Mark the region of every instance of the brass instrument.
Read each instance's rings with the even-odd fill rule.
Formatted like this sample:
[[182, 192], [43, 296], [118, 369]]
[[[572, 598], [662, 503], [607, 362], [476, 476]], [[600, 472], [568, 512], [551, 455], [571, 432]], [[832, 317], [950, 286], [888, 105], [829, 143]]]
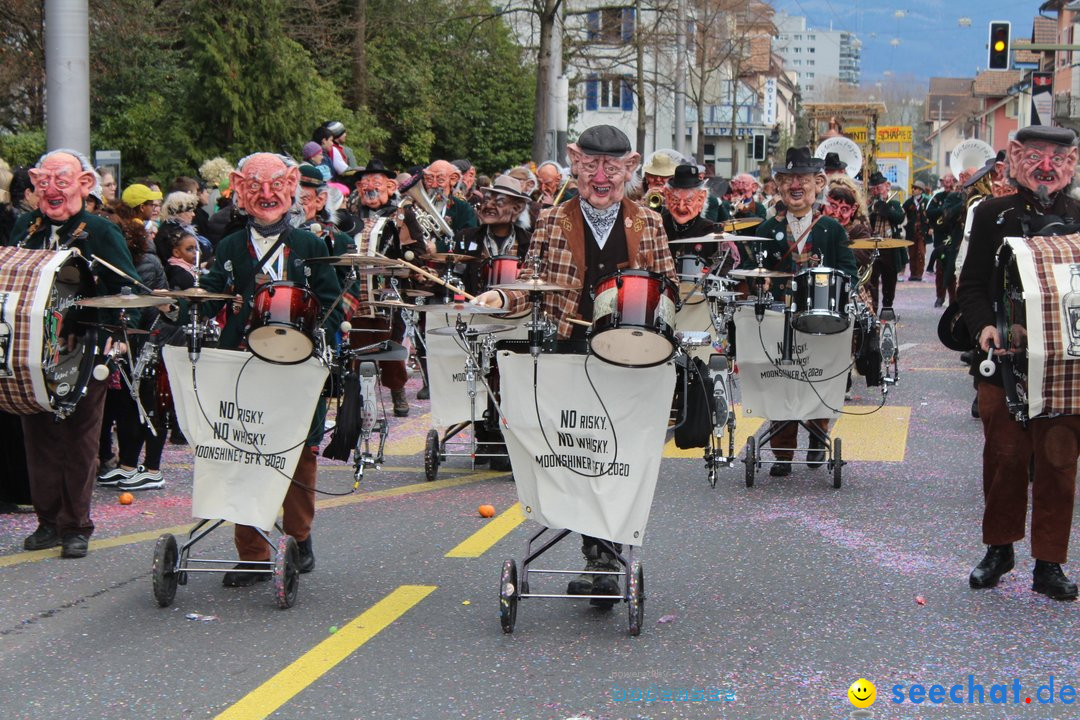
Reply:
[[423, 173], [419, 173], [400, 187], [402, 195], [410, 199], [417, 210], [416, 219], [423, 232], [425, 241], [435, 242], [440, 237], [451, 239], [454, 235], [453, 231], [442, 216], [435, 208], [420, 182]]
[[660, 212], [663, 210], [665, 201], [663, 191], [656, 189], [650, 189], [643, 198], [644, 203], [651, 211]]

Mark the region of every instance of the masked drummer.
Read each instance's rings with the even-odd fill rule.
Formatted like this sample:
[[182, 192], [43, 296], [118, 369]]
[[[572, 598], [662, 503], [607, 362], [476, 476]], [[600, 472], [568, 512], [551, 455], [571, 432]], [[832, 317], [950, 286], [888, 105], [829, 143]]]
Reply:
[[[242, 160], [230, 177], [236, 204], [248, 217], [247, 227], [225, 237], [217, 246], [214, 264], [200, 285], [210, 292], [234, 292], [240, 297], [239, 310], [229, 314], [219, 340], [219, 349], [238, 349], [243, 342], [256, 287], [272, 281], [286, 282], [307, 286], [315, 294], [324, 310], [333, 304], [340, 292], [340, 284], [332, 267], [325, 264], [306, 264], [304, 259], [327, 256], [328, 249], [324, 241], [307, 230], [291, 227], [288, 216], [300, 179], [299, 169], [289, 159], [270, 153], [256, 153]], [[310, 534], [315, 507], [316, 453], [322, 437], [326, 408], [325, 400], [320, 399], [305, 446], [301, 454], [283, 503], [284, 513], [283, 530], [297, 540], [300, 552], [299, 572], [311, 572], [315, 562]], [[236, 525], [234, 539], [241, 562], [236, 569], [263, 569], [247, 562], [270, 560], [270, 547], [254, 528]], [[269, 573], [226, 572], [222, 584], [231, 587], [247, 586], [270, 577]], [[333, 338], [344, 316], [339, 305], [324, 322], [327, 338]], [[218, 310], [210, 304], [211, 314]]]
[[[794, 274], [809, 267], [824, 266], [839, 270], [849, 277], [850, 287], [855, 287], [856, 265], [846, 232], [839, 222], [815, 209], [815, 200], [826, 184], [822, 160], [811, 155], [809, 148], [788, 148], [784, 165], [773, 168], [780, 195], [786, 207], [786, 215], [770, 218], [755, 229], [757, 236], [772, 239], [763, 249], [767, 252], [765, 268]], [[770, 476], [785, 476], [790, 474], [793, 451], [779, 448], [795, 448], [797, 443], [798, 423], [782, 421], [774, 424], [776, 431], [771, 440], [774, 455], [779, 462], [770, 467]], [[824, 463], [825, 449], [823, 441], [812, 434], [807, 459], [809, 467], [818, 467]], [[775, 297], [782, 298], [788, 286], [788, 282], [776, 282], [771, 285]], [[830, 420], [822, 418], [809, 421], [827, 433]], [[750, 267], [752, 262], [744, 262], [744, 267]]]
[[[683, 164], [676, 167], [663, 189], [665, 202], [661, 213], [664, 229], [669, 242], [678, 239], [709, 236], [718, 230], [717, 224], [702, 215], [709, 193], [695, 165]], [[714, 258], [721, 247], [728, 252], [722, 271], [739, 265], [740, 255], [736, 245], [729, 241], [705, 241], [689, 245], [676, 245], [672, 255], [693, 254], [707, 260]]]
[[[40, 413], [22, 416], [32, 501], [38, 517], [38, 528], [23, 541], [25, 550], [39, 550], [60, 546], [62, 557], [77, 558], [87, 555], [88, 540], [94, 529], [90, 509], [106, 386], [104, 382], [91, 379], [85, 394], [67, 418], [57, 421], [53, 413]], [[138, 275], [120, 230], [106, 219], [85, 211], [85, 200], [98, 181], [92, 166], [81, 154], [71, 150], [56, 150], [43, 156], [30, 174], [39, 201], [38, 209], [18, 217], [8, 244], [39, 250], [78, 249], [84, 257], [97, 256], [135, 279]], [[97, 292], [101, 295], [117, 294], [132, 282], [103, 267], [97, 271]], [[128, 311], [130, 320], [137, 320], [138, 311]]]
[[[488, 260], [501, 256], [513, 256], [522, 260], [530, 244], [531, 231], [522, 225], [520, 216], [529, 201], [529, 196], [523, 192], [519, 181], [509, 175], [501, 175], [494, 180], [491, 186], [483, 189], [478, 207], [479, 227], [462, 229], [457, 233], [451, 246], [451, 252]], [[464, 273], [465, 289], [471, 294], [476, 294], [484, 289], [484, 279], [487, 263], [470, 262]]]
[[[584, 340], [586, 328], [571, 323], [570, 318], [591, 320], [593, 302], [590, 290], [598, 280], [620, 268], [638, 268], [665, 275], [673, 282], [678, 282], [660, 216], [625, 197], [626, 183], [630, 181], [640, 162], [640, 155], [632, 150], [629, 139], [621, 130], [609, 125], [598, 125], [583, 131], [577, 142], [567, 147], [573, 173], [578, 181], [579, 196], [544, 213], [532, 238], [528, 255], [543, 258], [541, 273], [545, 280], [574, 288], [568, 291], [544, 293], [543, 310], [557, 322], [558, 338]], [[619, 570], [618, 562], [595, 538], [583, 536], [582, 550], [586, 561], [585, 572], [570, 582], [567, 589], [568, 594], [619, 594], [619, 587], [614, 575], [592, 575], [593, 572]], [[490, 290], [477, 297], [478, 304], [505, 308], [515, 313], [529, 308], [528, 293], [521, 291], [502, 291]], [[525, 268], [522, 276], [531, 274], [531, 269]]]
[[985, 556], [968, 577], [971, 588], [992, 588], [1015, 564], [1013, 544], [1024, 537], [1029, 481], [1029, 460], [1034, 454], [1034, 476], [1031, 480], [1031, 553], [1035, 560], [1032, 590], [1058, 600], [1076, 600], [1078, 586], [1066, 577], [1060, 565], [1066, 561], [1072, 519], [1080, 432], [1080, 417], [1072, 415], [1042, 416], [1030, 420], [1026, 429], [1014, 420], [1007, 408], [1000, 368], [989, 378], [982, 377], [976, 368], [992, 344], [1002, 354], [1003, 339], [997, 328], [993, 304], [1002, 290], [993, 288], [995, 256], [1004, 238], [1012, 236], [1035, 236], [1051, 218], [1073, 224], [1080, 219], [1080, 203], [1068, 195], [1078, 157], [1075, 133], [1067, 128], [1032, 126], [1019, 130], [1008, 148], [1009, 168], [1018, 191], [1014, 195], [986, 198], [974, 211], [968, 251], [960, 279], [957, 295], [964, 321], [980, 348], [970, 370], [976, 381], [978, 406], [984, 433], [983, 468], [984, 514], [982, 524], [982, 541], [988, 547]]

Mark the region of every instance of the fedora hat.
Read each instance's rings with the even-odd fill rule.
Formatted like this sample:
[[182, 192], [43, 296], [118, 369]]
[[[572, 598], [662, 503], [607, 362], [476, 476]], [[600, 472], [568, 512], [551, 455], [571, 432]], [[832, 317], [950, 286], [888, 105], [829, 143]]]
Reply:
[[960, 312], [960, 304], [953, 302], [944, 310], [937, 327], [937, 334], [940, 341], [946, 348], [959, 352], [965, 352], [974, 348], [974, 341]]
[[704, 182], [700, 177], [696, 165], [688, 164], [682, 164], [677, 166], [667, 183], [668, 187], [674, 189], [694, 189], [704, 187]]
[[872, 187], [884, 184], [889, 182], [888, 178], [887, 178], [879, 171], [874, 171], [871, 175], [869, 181], [869, 186]]
[[845, 170], [847, 166], [847, 163], [841, 160], [838, 153], [834, 152], [827, 152], [824, 159], [824, 168], [826, 171], [833, 170]]
[[785, 161], [783, 165], [773, 168], [773, 175], [792, 174], [816, 174], [822, 171], [824, 166], [823, 160], [812, 156], [808, 147], [792, 147], [787, 150]]
[[656, 151], [649, 159], [643, 168], [643, 172], [647, 174], [659, 177], [672, 177], [676, 171], [676, 166], [674, 161], [666, 152]]
[[356, 171], [354, 175], [357, 180], [367, 175], [377, 174], [381, 174], [391, 179], [396, 179], [396, 174], [393, 170], [389, 169], [377, 158], [372, 158], [366, 166]]
[[522, 191], [520, 180], [507, 174], [503, 174], [495, 178], [491, 186], [483, 189], [484, 192], [492, 192], [502, 194], [514, 198], [524, 200], [530, 200], [529, 196]]

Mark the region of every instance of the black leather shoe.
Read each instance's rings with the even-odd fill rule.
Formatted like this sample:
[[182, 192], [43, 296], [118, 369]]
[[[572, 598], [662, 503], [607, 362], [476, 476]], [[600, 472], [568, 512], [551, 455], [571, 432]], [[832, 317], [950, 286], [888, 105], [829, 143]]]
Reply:
[[977, 396], [973, 399], [970, 412], [972, 417], [976, 419], [980, 419], [980, 414], [978, 402], [978, 398]]
[[60, 537], [54, 528], [39, 524], [38, 528], [30, 535], [24, 539], [23, 546], [25, 550], [41, 550], [55, 547], [61, 544]]
[[990, 545], [983, 559], [969, 575], [969, 587], [977, 589], [988, 588], [996, 586], [1002, 576], [1014, 568], [1014, 553], [1012, 544], [1005, 545]]
[[88, 552], [88, 537], [81, 534], [71, 534], [63, 537], [62, 542], [61, 558], [81, 558], [86, 556]]
[[419, 400], [430, 400], [430, 393], [429, 386], [425, 385], [417, 392], [416, 397]]
[[825, 453], [824, 451], [825, 445], [818, 437], [810, 437], [810, 449], [807, 454], [807, 460], [809, 468], [817, 468], [824, 464]]
[[784, 463], [775, 463], [770, 467], [769, 475], [773, 477], [783, 477], [791, 474], [791, 465]]
[[312, 541], [310, 537], [305, 540], [297, 543], [299, 551], [299, 562], [298, 569], [301, 574], [311, 573], [315, 566], [315, 558], [313, 552]]
[[272, 574], [268, 571], [264, 570], [267, 566], [241, 562], [234, 567], [234, 570], [258, 570], [261, 572], [238, 572], [230, 571], [225, 573], [223, 577], [223, 586], [228, 587], [247, 587], [253, 585], [257, 582], [261, 582], [269, 580]]
[[1066, 577], [1059, 563], [1055, 563], [1036, 560], [1033, 576], [1032, 590], [1056, 600], [1076, 600], [1078, 596], [1078, 586]]

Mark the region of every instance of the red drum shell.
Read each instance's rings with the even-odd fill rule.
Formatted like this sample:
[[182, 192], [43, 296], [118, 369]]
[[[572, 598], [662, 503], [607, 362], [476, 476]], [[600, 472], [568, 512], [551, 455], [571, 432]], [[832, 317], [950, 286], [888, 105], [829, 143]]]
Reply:
[[313, 292], [307, 288], [290, 283], [276, 282], [261, 286], [255, 291], [246, 340], [249, 350], [258, 357], [268, 362], [280, 364], [297, 364], [311, 357], [315, 349], [315, 334], [318, 324], [320, 305]]
[[592, 332], [590, 350], [604, 361], [627, 367], [648, 367], [662, 364], [671, 358], [676, 348], [674, 333], [676, 291], [669, 279], [663, 275], [643, 270], [621, 270], [601, 278], [595, 285]]

